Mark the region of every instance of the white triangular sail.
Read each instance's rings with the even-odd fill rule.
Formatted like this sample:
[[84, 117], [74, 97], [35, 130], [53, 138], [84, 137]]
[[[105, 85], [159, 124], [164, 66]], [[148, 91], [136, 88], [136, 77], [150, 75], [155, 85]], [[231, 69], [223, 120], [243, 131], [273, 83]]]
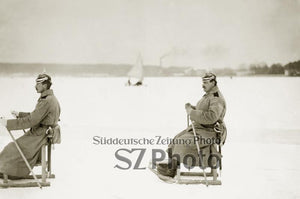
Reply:
[[141, 54], [138, 55], [138, 56], [135, 64], [128, 73], [128, 77], [129, 79], [133, 78], [139, 80], [137, 81], [142, 82], [144, 77], [143, 70], [143, 62]]

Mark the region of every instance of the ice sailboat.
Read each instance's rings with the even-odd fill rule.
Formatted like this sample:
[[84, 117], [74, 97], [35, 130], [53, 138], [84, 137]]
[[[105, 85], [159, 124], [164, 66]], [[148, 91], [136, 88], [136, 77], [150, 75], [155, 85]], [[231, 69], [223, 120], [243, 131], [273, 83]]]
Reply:
[[139, 86], [143, 85], [144, 74], [143, 69], [143, 62], [141, 54], [139, 54], [137, 58], [136, 62], [128, 73], [127, 75], [128, 77], [128, 81], [126, 85], [131, 86]]

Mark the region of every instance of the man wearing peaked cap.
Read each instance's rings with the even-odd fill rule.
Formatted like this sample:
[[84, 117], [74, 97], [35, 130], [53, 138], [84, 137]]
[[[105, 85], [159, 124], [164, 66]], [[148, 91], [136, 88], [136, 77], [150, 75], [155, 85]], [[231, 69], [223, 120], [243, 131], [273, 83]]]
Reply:
[[38, 93], [42, 93], [45, 89], [46, 90], [50, 89], [51, 85], [52, 85], [51, 78], [49, 75], [45, 74], [39, 74], [36, 80], [36, 89]]
[[[17, 141], [26, 158], [30, 164], [31, 167], [36, 164], [40, 157], [40, 149], [47, 141], [46, 131], [49, 126], [54, 127], [59, 120], [60, 114], [60, 106], [58, 101], [50, 88], [52, 84], [50, 76], [46, 74], [41, 74], [37, 76], [35, 88], [40, 95], [37, 104], [35, 108], [32, 112], [22, 112], [12, 111], [12, 113], [17, 119], [4, 120], [6, 119], [0, 119], [0, 123], [5, 126], [9, 130], [14, 130], [29, 129], [25, 134], [17, 139]], [[0, 176], [5, 174], [12, 178], [20, 178], [28, 176], [30, 171], [26, 166], [15, 145], [12, 141], [6, 146], [0, 154]]]
[[205, 74], [202, 78], [204, 80], [211, 80], [216, 79], [216, 75], [214, 73], [210, 72], [206, 73]]
[[47, 81], [49, 81], [51, 84], [51, 77], [49, 75], [45, 74], [39, 74], [36, 80], [37, 83], [41, 83]]
[[[189, 125], [187, 129], [184, 130], [180, 133], [175, 136], [172, 143], [168, 147], [167, 151], [170, 159], [172, 160], [170, 165], [168, 169], [158, 166], [157, 168], [160, 173], [172, 177], [176, 174], [176, 169], [179, 164], [183, 162], [186, 155], [193, 154], [195, 159], [196, 159], [196, 163], [199, 163], [199, 158], [196, 143], [197, 141], [202, 149], [209, 145], [216, 144], [224, 144], [225, 139], [227, 134], [225, 125], [223, 119], [225, 115], [226, 109], [226, 104], [223, 96], [219, 90], [217, 84], [216, 75], [210, 72], [205, 74], [202, 78], [202, 87], [205, 93], [203, 97], [199, 100], [195, 107], [188, 103], [185, 106], [186, 111], [194, 125], [197, 138], [201, 138], [196, 141], [193, 130], [192, 125]], [[204, 166], [207, 166], [207, 162], [205, 162], [205, 158], [208, 158], [210, 154], [205, 154], [203, 161]], [[219, 138], [217, 137], [219, 132], [221, 132], [221, 137]], [[215, 143], [212, 143], [213, 139]], [[194, 165], [188, 165], [191, 166], [196, 166]]]

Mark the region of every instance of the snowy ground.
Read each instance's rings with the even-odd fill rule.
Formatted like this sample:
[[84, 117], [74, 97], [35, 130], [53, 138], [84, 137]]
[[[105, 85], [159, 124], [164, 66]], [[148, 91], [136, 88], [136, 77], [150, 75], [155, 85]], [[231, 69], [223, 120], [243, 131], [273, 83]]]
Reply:
[[[232, 198], [300, 198], [299, 184], [297, 180], [300, 179], [300, 108], [300, 95], [299, 90], [300, 78], [272, 77], [240, 78], [218, 78], [218, 84], [227, 102], [227, 113], [225, 119], [228, 130], [228, 137], [227, 142], [223, 148], [223, 159], [222, 186], [186, 185], [164, 184], [149, 169], [135, 170], [123, 170], [113, 167], [117, 164], [125, 168], [127, 164], [116, 159], [115, 152], [121, 148], [145, 148], [146, 152], [140, 167], [147, 167], [148, 162], [151, 158], [151, 149], [165, 149], [166, 145], [93, 145], [93, 136], [99, 136], [109, 138], [154, 138], [159, 135], [165, 138], [170, 138], [186, 127], [186, 119], [184, 104], [188, 102], [195, 104], [203, 94], [200, 78], [147, 78], [143, 87], [125, 87], [126, 78], [93, 78], [53, 77], [53, 89], [61, 104], [62, 109], [61, 122], [63, 143], [55, 147], [53, 162], [53, 169], [57, 178], [51, 181], [51, 187], [40, 190], [36, 188], [0, 189], [0, 198], [27, 198], [34, 199], [58, 197], [79, 198], [85, 197], [96, 198], [130, 199], [141, 198], [183, 198], [187, 197]], [[34, 78], [6, 78], [0, 77], [0, 84], [1, 95], [0, 104], [0, 115], [10, 117], [9, 110], [31, 111], [34, 107], [38, 97], [34, 89]], [[9, 136], [0, 131], [0, 150], [10, 141]], [[122, 153], [134, 163], [138, 153], [128, 154]], [[23, 132], [14, 132], [17, 138]]]

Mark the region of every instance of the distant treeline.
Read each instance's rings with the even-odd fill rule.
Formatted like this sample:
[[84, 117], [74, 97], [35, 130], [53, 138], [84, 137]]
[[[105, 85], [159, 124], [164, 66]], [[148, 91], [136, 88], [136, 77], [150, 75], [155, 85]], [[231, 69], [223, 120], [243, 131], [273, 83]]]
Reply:
[[300, 59], [299, 61], [293, 62], [291, 62], [285, 65], [284, 66], [279, 63], [275, 64], [270, 65], [272, 66], [268, 66], [265, 64], [251, 64], [249, 68], [251, 73], [260, 75], [263, 74], [284, 74], [292, 76], [296, 75], [300, 75]]
[[[0, 63], [0, 75], [5, 76], [11, 76], [9, 75], [18, 76], [35, 75], [41, 73], [45, 71], [52, 75], [75, 76], [107, 76], [122, 77], [126, 76], [132, 66], [128, 64], [52, 64], [30, 63]], [[273, 64], [269, 66], [265, 64], [252, 64], [247, 67], [236, 69], [228, 68], [224, 68], [212, 69], [218, 76], [253, 75], [279, 75], [300, 76], [300, 60], [298, 61], [289, 63], [285, 65], [277, 64]], [[144, 76], [152, 77], [169, 76], [199, 76], [203, 75], [207, 71], [204, 69], [195, 69], [192, 67], [180, 67], [176, 66], [166, 67], [162, 67], [154, 65], [144, 65]]]

